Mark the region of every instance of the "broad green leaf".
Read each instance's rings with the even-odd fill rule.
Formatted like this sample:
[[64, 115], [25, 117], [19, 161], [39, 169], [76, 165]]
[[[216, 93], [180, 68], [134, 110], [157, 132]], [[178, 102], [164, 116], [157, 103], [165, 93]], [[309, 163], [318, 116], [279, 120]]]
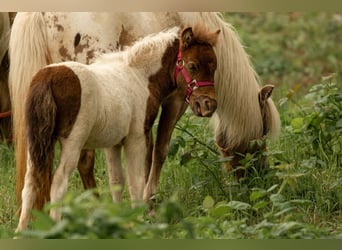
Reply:
[[204, 208], [209, 209], [213, 208], [215, 203], [213, 198], [210, 196], [206, 196], [205, 199], [204, 199], [202, 204]]
[[296, 130], [300, 130], [302, 128], [303, 124], [303, 119], [302, 117], [298, 117], [291, 120], [291, 127]]
[[263, 200], [261, 201], [260, 201], [253, 205], [253, 208], [256, 209], [261, 209], [266, 207], [269, 203], [269, 202]]
[[250, 201], [254, 201], [265, 196], [267, 194], [266, 190], [262, 189], [255, 189], [255, 191], [254, 189], [250, 195]]
[[250, 204], [238, 201], [231, 201], [227, 203], [227, 207], [228, 206], [233, 209], [238, 210], [246, 210], [252, 207], [251, 206]]
[[220, 204], [216, 206], [210, 211], [210, 215], [217, 218], [222, 217], [228, 214], [231, 210], [231, 209], [225, 202], [224, 204]]
[[336, 124], [336, 128], [342, 128], [342, 119], [341, 119], [337, 121]]

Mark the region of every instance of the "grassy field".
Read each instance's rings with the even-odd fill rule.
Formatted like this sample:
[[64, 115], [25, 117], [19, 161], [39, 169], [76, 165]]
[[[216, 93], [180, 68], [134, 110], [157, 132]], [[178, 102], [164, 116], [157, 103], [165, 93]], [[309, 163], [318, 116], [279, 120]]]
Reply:
[[[72, 178], [70, 192], [63, 203], [64, 215], [62, 222], [55, 224], [43, 213], [35, 213], [36, 220], [24, 236], [36, 238], [222, 238], [237, 239], [304, 238], [342, 238], [342, 59], [342, 14], [328, 13], [224, 13], [224, 18], [235, 27], [263, 83], [276, 85], [273, 97], [281, 116], [282, 130], [279, 140], [269, 143], [267, 152], [270, 168], [266, 171], [257, 172], [238, 183], [231, 173], [224, 172], [213, 142], [213, 133], [208, 120], [195, 117], [188, 111], [182, 118], [173, 134], [169, 155], [163, 169], [158, 193], [156, 215], [146, 215], [144, 206], [131, 209], [128, 203], [115, 204], [111, 202], [108, 190], [106, 169], [102, 152], [96, 152], [96, 176], [101, 198], [96, 200], [90, 192], [82, 192], [82, 186], [76, 172]], [[12, 147], [2, 144], [0, 148], [0, 224], [0, 238], [12, 237], [17, 222], [14, 189], [14, 160]], [[247, 155], [242, 164], [247, 167], [254, 161], [253, 155]]]

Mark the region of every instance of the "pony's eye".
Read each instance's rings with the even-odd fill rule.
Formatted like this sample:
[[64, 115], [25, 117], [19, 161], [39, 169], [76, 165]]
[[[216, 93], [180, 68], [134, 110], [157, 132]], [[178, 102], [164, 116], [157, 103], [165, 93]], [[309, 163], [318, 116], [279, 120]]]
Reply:
[[189, 62], [188, 64], [188, 68], [192, 73], [196, 73], [198, 70], [199, 66], [193, 62]]

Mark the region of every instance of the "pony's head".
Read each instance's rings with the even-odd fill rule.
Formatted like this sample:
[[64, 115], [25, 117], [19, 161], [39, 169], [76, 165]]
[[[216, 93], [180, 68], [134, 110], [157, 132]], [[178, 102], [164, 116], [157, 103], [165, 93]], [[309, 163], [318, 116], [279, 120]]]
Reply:
[[[273, 113], [272, 106], [270, 103], [270, 98], [272, 94], [274, 87], [273, 85], [266, 85], [259, 90], [258, 95], [259, 107], [262, 119], [262, 130], [258, 136], [253, 140], [249, 143], [245, 145], [240, 145], [234, 148], [230, 147], [229, 146], [225, 148], [220, 145], [229, 145], [224, 136], [219, 136], [216, 144], [220, 150], [221, 154], [225, 157], [230, 156], [234, 156], [231, 161], [226, 162], [225, 165], [226, 170], [230, 171], [240, 165], [240, 161], [244, 157], [240, 154], [260, 152], [266, 150], [266, 140], [265, 136], [269, 133], [271, 137], [277, 136], [278, 131], [273, 131], [271, 127], [278, 127], [273, 124], [275, 122], [272, 115]], [[261, 160], [256, 162], [256, 166], [260, 168], [260, 166], [266, 166], [266, 158], [261, 156]], [[244, 169], [236, 169], [236, 175], [239, 180], [244, 174]]]
[[180, 45], [175, 73], [175, 78], [179, 88], [186, 88], [186, 99], [194, 113], [198, 116], [209, 117], [214, 113], [217, 107], [214, 85], [214, 76], [217, 66], [217, 59], [213, 47], [215, 46], [220, 30], [213, 32], [207, 32], [202, 25], [197, 25], [193, 27], [188, 27], [181, 30], [180, 35]]

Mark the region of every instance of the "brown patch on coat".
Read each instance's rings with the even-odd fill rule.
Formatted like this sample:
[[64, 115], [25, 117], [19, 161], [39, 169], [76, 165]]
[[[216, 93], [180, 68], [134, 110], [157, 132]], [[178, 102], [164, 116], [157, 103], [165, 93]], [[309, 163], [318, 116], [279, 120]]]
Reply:
[[54, 25], [57, 29], [57, 31], [62, 32], [64, 31], [64, 27], [60, 24], [59, 23], [58, 24], [59, 20], [57, 16], [53, 16], [52, 20]]
[[66, 60], [71, 61], [72, 59], [72, 58], [67, 49], [67, 48], [64, 47], [64, 45], [61, 45], [60, 49], [59, 47], [59, 53], [64, 60]]
[[[87, 35], [82, 35], [82, 36], [81, 38], [81, 34], [79, 40], [79, 41], [77, 45], [76, 47], [75, 45], [75, 49], [74, 53], [76, 54], [81, 53], [85, 50], [83, 49], [87, 49], [91, 46], [89, 46], [89, 42], [91, 39], [91, 37]], [[80, 42], [83, 41], [83, 43]]]
[[[77, 33], [75, 37], [74, 46], [74, 61], [76, 60], [77, 54], [80, 54], [85, 53], [86, 55], [86, 62], [84, 63], [88, 64], [92, 62], [95, 57], [95, 49], [93, 48], [91, 48], [91, 41], [96, 41], [94, 42], [98, 43], [99, 39], [95, 37], [90, 36], [86, 34], [82, 34]], [[101, 53], [105, 53], [106, 51], [99, 48], [99, 49], [96, 50]]]
[[153, 75], [149, 76], [149, 83], [148, 87], [150, 94], [148, 98], [147, 103], [144, 129], [146, 138], [149, 138], [150, 132], [151, 129], [158, 113], [159, 108], [164, 98], [166, 98], [176, 87], [173, 78], [173, 74], [175, 66], [175, 60], [178, 50], [179, 44], [179, 40], [175, 40], [173, 44], [167, 48], [162, 58], [162, 67]]
[[133, 38], [135, 37], [131, 35], [124, 27], [124, 25], [122, 25], [122, 28], [119, 36], [119, 40], [116, 47], [118, 51], [124, 49], [125, 46], [129, 46], [133, 44], [133, 43], [136, 39]]
[[58, 109], [56, 120], [56, 125], [54, 134], [57, 136], [68, 137], [74, 124], [81, 105], [81, 90], [80, 81], [78, 77], [72, 70], [65, 66], [58, 66], [53, 67], [55, 71], [54, 74], [50, 75], [52, 82], [51, 86], [53, 95]]

